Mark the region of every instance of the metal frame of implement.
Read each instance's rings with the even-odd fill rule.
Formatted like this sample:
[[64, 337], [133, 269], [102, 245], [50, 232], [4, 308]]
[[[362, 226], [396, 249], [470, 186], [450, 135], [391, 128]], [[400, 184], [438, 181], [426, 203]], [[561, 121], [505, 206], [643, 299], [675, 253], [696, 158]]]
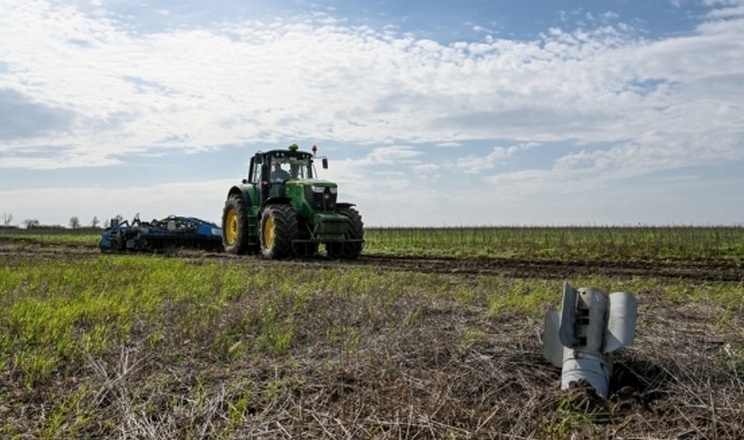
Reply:
[[155, 252], [183, 248], [222, 251], [222, 232], [220, 227], [213, 223], [193, 217], [176, 216], [172, 215], [160, 220], [155, 219], [150, 222], [142, 222], [137, 214], [130, 224], [126, 219], [105, 230], [99, 241], [99, 248], [105, 252], [125, 252], [129, 251], [140, 252]]

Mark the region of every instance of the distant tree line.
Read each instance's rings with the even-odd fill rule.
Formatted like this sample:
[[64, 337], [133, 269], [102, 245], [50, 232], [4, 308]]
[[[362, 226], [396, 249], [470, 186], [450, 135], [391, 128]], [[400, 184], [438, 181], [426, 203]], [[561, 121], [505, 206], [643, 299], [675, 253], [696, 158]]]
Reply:
[[[69, 219], [68, 226], [69, 228], [74, 230], [83, 228], [98, 229], [108, 228], [112, 223], [117, 224], [124, 218], [120, 215], [116, 215], [111, 220], [107, 220], [102, 223], [97, 216], [94, 216], [88, 225], [83, 225], [78, 216], [74, 216]], [[29, 219], [22, 220], [21, 224], [26, 229], [57, 230], [62, 229], [68, 229], [61, 225], [42, 225], [38, 219]], [[19, 226], [11, 224], [14, 218], [12, 214], [3, 213], [3, 218], [2, 225], [0, 225], [0, 229], [19, 229]]]

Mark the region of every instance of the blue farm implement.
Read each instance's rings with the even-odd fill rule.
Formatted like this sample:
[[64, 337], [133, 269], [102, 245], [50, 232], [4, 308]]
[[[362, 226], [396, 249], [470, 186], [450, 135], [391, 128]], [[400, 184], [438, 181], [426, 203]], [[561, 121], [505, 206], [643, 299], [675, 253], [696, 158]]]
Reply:
[[137, 214], [131, 223], [125, 220], [105, 230], [100, 239], [99, 246], [102, 251], [124, 252], [131, 251], [157, 252], [183, 248], [219, 251], [223, 251], [221, 228], [213, 223], [192, 217], [170, 216], [160, 220], [153, 220], [149, 222], [142, 222]]

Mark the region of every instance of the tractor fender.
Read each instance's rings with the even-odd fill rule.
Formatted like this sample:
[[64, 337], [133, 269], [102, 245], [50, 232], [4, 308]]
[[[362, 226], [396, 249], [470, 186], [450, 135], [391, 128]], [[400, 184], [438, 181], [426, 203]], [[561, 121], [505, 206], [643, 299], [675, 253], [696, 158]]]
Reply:
[[227, 199], [235, 195], [239, 195], [244, 201], [246, 206], [249, 207], [253, 205], [253, 201], [252, 201], [248, 191], [248, 186], [233, 186], [229, 191], [227, 195]]
[[353, 203], [339, 202], [337, 203], [336, 204], [336, 208], [349, 208], [357, 205]]

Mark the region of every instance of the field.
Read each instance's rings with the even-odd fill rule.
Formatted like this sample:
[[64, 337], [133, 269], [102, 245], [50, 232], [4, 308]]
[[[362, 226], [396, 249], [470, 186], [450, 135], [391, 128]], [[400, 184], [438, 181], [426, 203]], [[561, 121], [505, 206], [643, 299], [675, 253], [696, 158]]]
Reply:
[[[214, 253], [182, 251], [168, 254], [103, 254], [96, 248], [97, 235], [0, 231], [0, 438], [130, 438], [159, 439], [326, 438], [330, 439], [549, 438], [744, 438], [744, 227], [522, 228], [374, 229], [366, 231], [367, 245], [360, 259], [344, 263], [321, 257], [306, 260], [272, 261]], [[541, 357], [541, 335], [545, 311], [558, 306], [564, 280], [576, 286], [634, 293], [640, 302], [635, 344], [616, 352], [610, 399], [602, 401], [584, 386], [560, 391], [560, 372]]]

